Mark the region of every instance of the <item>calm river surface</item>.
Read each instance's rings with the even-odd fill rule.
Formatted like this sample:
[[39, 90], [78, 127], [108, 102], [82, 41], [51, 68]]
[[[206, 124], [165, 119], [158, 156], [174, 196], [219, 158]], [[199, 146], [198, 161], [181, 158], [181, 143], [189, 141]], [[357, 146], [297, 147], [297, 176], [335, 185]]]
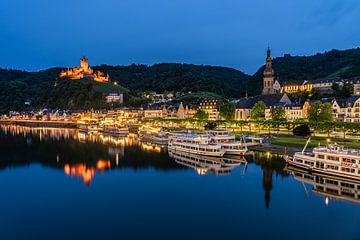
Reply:
[[178, 156], [169, 157], [167, 150], [156, 145], [141, 143], [135, 135], [117, 139], [101, 136], [89, 136], [72, 129], [56, 129], [1, 126], [0, 135], [0, 239], [202, 239], [360, 239], [360, 206], [359, 191], [343, 187], [339, 191], [343, 192], [342, 197], [336, 197], [318, 189], [326, 189], [328, 179], [301, 173], [286, 168], [280, 156], [258, 153], [251, 153], [243, 159], [201, 159], [194, 156]]

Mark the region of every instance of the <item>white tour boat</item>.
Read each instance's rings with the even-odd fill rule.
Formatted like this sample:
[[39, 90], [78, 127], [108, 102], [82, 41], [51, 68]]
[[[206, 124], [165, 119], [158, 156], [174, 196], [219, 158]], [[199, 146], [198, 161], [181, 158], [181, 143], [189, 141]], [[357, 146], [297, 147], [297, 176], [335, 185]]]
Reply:
[[238, 155], [243, 155], [248, 151], [247, 146], [245, 140], [241, 141], [236, 141], [235, 139], [235, 135], [230, 133], [229, 131], [223, 130], [208, 130], [210, 131], [205, 132], [210, 135], [214, 143], [221, 145], [221, 147], [225, 152], [225, 154]]
[[103, 125], [101, 131], [104, 134], [115, 136], [122, 136], [127, 135], [129, 134], [129, 130], [128, 127], [115, 124]]
[[78, 127], [79, 131], [89, 133], [93, 133], [98, 131], [99, 129], [97, 124], [78, 124]]
[[97, 119], [85, 118], [81, 120], [80, 119], [77, 123], [77, 126], [79, 130], [79, 131], [87, 133], [94, 133], [98, 131], [99, 129], [99, 124]]
[[139, 134], [139, 136], [142, 141], [149, 142], [161, 145], [167, 145], [169, 141], [168, 137], [167, 137], [166, 133], [162, 132], [158, 133], [156, 133], [143, 132]]
[[170, 137], [168, 147], [169, 150], [173, 152], [179, 152], [177, 151], [183, 152], [201, 155], [210, 156], [222, 157], [225, 153], [220, 144], [212, 143], [211, 138], [207, 135], [186, 134], [177, 136]]
[[347, 149], [342, 146], [335, 144], [330, 144], [326, 146], [322, 146], [316, 147], [310, 152], [304, 152], [310, 140], [309, 138], [302, 152], [297, 152], [292, 156], [284, 156], [285, 159], [288, 164], [294, 166], [314, 172], [325, 174], [329, 174], [337, 176], [350, 178], [355, 179], [360, 179], [360, 151], [353, 149]]

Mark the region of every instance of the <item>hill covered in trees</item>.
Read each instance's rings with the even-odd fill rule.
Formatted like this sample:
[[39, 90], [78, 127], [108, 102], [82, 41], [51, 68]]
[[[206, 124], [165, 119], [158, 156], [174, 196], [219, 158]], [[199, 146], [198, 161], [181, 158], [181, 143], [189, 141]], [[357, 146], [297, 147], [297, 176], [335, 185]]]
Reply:
[[113, 81], [117, 81], [123, 86], [133, 91], [145, 91], [147, 90], [159, 92], [169, 91], [182, 92], [198, 92], [202, 91], [211, 92], [225, 97], [229, 96], [234, 97], [242, 96], [245, 92], [245, 87], [251, 79], [251, 76], [237, 70], [231, 68], [223, 67], [200, 65], [169, 63], [163, 63], [150, 66], [143, 65], [117, 66], [102, 65], [98, 67], [94, 67], [95, 70], [100, 70], [110, 75], [110, 77]]
[[[31, 107], [53, 107], [66, 109], [93, 108], [100, 108], [105, 107], [105, 91], [110, 90], [119, 90], [125, 92], [125, 100], [129, 105], [142, 103], [142, 91], [154, 91], [159, 92], [170, 91], [187, 93], [192, 92], [189, 96], [182, 97], [192, 100], [209, 96], [218, 96], [227, 98], [244, 96], [247, 89], [249, 95], [260, 94], [262, 87], [262, 78], [263, 66], [252, 76], [232, 68], [200, 65], [169, 63], [163, 63], [150, 66], [144, 65], [116, 66], [103, 65], [94, 67], [94, 71], [98, 70], [110, 75], [111, 81], [119, 83], [117, 87], [111, 83], [102, 84], [86, 80], [66, 81], [66, 79], [58, 79], [59, 73], [65, 68], [53, 68], [36, 72], [31, 72], [15, 70], [0, 69], [0, 92], [2, 101], [0, 101], [0, 112], [6, 112], [10, 110], [21, 110], [26, 108], [24, 101], [31, 101]], [[273, 59], [273, 67], [280, 82], [309, 79], [314, 79], [337, 76], [346, 78], [360, 75], [360, 48], [340, 51], [334, 50], [309, 56], [292, 56], [288, 54]]]
[[58, 78], [59, 74], [64, 68], [53, 68], [37, 72], [30, 72], [15, 70], [0, 69], [0, 94], [4, 97], [0, 104], [0, 112], [6, 112], [10, 110], [21, 110], [25, 108], [24, 101], [30, 101], [33, 107], [53, 107], [66, 109], [95, 108], [99, 108], [106, 107], [105, 100], [105, 94], [108, 89], [113, 90], [116, 88], [121, 91], [127, 93], [125, 99], [130, 104], [138, 104], [142, 101], [141, 94], [144, 91], [155, 91], [159, 92], [170, 91], [192, 93], [200, 92], [204, 93], [208, 92], [210, 97], [213, 93], [222, 97], [238, 97], [245, 93], [245, 87], [251, 76], [234, 69], [223, 67], [204, 66], [184, 64], [166, 63], [149, 66], [144, 65], [114, 66], [103, 65], [94, 67], [94, 70], [99, 70], [110, 75], [112, 82], [116, 82], [120, 84], [115, 87], [113, 83], [98, 83], [94, 81], [82, 80], [76, 80], [72, 81]]
[[[64, 79], [58, 79], [59, 74], [63, 68], [53, 68], [42, 71], [36, 72], [30, 72], [15, 70], [0, 69], [0, 93], [1, 97], [0, 106], [0, 113], [5, 113], [11, 110], [24, 110], [34, 108], [50, 108], [73, 109], [85, 109], [106, 107], [105, 100], [105, 92], [113, 90], [119, 90], [125, 92], [129, 91], [120, 86], [116, 86], [111, 83], [102, 84], [89, 80], [79, 80], [75, 81]], [[31, 102], [30, 106], [25, 105], [25, 102]]]

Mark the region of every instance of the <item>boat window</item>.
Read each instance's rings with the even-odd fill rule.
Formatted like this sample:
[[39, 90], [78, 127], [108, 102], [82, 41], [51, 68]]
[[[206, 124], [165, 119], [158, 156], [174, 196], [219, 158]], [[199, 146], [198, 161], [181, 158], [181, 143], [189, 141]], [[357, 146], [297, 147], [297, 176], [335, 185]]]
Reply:
[[338, 181], [333, 180], [329, 179], [328, 180], [327, 178], [326, 183], [333, 185], [338, 185]]
[[323, 159], [325, 159], [325, 156], [323, 155], [318, 155], [318, 158]]
[[341, 170], [342, 171], [350, 173], [355, 173], [355, 169], [342, 167]]
[[339, 161], [339, 157], [329, 156], [328, 155], [327, 159], [333, 161]]
[[327, 188], [327, 192], [329, 193], [338, 194], [338, 190], [330, 188]]
[[307, 161], [305, 161], [305, 165], [306, 164], [313, 166], [313, 162]]
[[356, 160], [354, 159], [344, 158], [343, 161], [344, 162], [352, 163], [355, 164], [356, 162]]
[[343, 191], [340, 193], [345, 196], [354, 197], [355, 197], [355, 194], [353, 193], [351, 193]]
[[308, 179], [312, 180], [313, 178], [313, 176], [311, 175], [304, 175], [304, 179]]
[[354, 188], [354, 184], [342, 182], [341, 185], [341, 186], [350, 188]]
[[337, 166], [332, 165], [328, 165], [328, 169], [337, 170], [340, 168]]

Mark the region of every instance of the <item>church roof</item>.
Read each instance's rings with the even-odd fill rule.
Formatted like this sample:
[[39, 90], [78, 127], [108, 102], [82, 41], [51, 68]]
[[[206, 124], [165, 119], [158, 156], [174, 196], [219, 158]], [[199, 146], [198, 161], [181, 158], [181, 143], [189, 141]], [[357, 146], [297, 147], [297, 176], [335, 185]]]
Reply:
[[356, 95], [354, 95], [346, 99], [341, 100], [337, 100], [338, 104], [342, 107], [353, 107], [353, 106], [355, 103], [360, 97], [360, 96]]
[[285, 94], [268, 94], [266, 95], [258, 95], [253, 97], [245, 98], [239, 100], [236, 105], [237, 108], [245, 108], [249, 109], [253, 107], [256, 103], [260, 101], [264, 102], [267, 107], [274, 106], [275, 106], [280, 103], [291, 103], [291, 100], [290, 102], [286, 101], [282, 101], [284, 96], [285, 95], [287, 99], [287, 95]]

